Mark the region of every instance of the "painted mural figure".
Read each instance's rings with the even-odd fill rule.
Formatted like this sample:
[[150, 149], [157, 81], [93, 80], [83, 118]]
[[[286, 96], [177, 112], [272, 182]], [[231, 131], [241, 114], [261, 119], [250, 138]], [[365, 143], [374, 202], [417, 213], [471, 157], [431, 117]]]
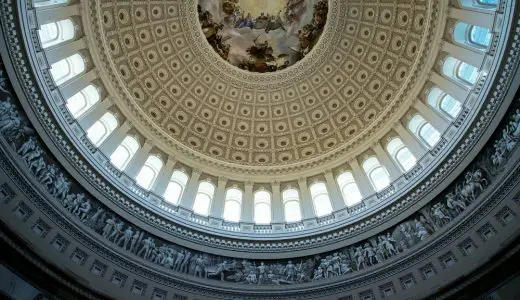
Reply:
[[243, 0], [198, 0], [198, 7], [199, 21], [203, 32], [209, 44], [220, 57], [236, 67], [249, 71], [262, 73], [273, 72], [284, 69], [296, 63], [308, 54], [317, 43], [323, 31], [327, 19], [328, 9], [328, 0], [275, 0], [265, 1]]

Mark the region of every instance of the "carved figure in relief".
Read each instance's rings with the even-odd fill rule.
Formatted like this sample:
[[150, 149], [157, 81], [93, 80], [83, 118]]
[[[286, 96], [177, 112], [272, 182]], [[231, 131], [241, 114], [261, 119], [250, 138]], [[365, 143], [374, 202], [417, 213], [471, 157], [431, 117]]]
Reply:
[[313, 279], [314, 281], [325, 278], [323, 276], [323, 271], [321, 267], [319, 267], [315, 270]]
[[457, 199], [457, 197], [452, 193], [448, 193], [446, 196], [446, 204], [448, 208], [458, 214], [464, 210], [466, 209], [466, 205], [463, 200]]
[[109, 234], [111, 233], [114, 226], [117, 221], [114, 216], [105, 221], [105, 226], [104, 226], [102, 231], [102, 235], [104, 238], [108, 238]]
[[[154, 254], [151, 255], [155, 258], [153, 258], [153, 263], [165, 266], [165, 262], [169, 254], [169, 250], [167, 246], [165, 245], [163, 245], [158, 248], [155, 248], [153, 251]], [[173, 266], [173, 261], [172, 264]]]
[[491, 157], [492, 159], [492, 163], [495, 165], [501, 165], [504, 161], [506, 156], [507, 150], [507, 143], [508, 137], [503, 135], [503, 136], [494, 143], [494, 152]]
[[27, 151], [22, 157], [22, 159], [29, 163], [34, 160], [43, 156], [43, 152], [40, 147], [35, 147], [34, 149], [30, 150]]
[[507, 151], [511, 151], [513, 150], [515, 145], [516, 145], [516, 140], [514, 136], [512, 131], [515, 130], [511, 127], [507, 127], [502, 130], [502, 133], [505, 147]]
[[70, 211], [73, 207], [76, 200], [76, 195], [74, 194], [68, 194], [65, 199], [64, 199], [62, 203], [63, 203], [64, 208]]
[[325, 277], [328, 278], [336, 275], [333, 268], [332, 258], [331, 256], [327, 256], [326, 259], [327, 262], [326, 269]]
[[130, 247], [129, 251], [134, 252], [135, 248], [140, 237], [140, 231], [136, 231], [134, 235], [133, 235], [130, 243]]
[[184, 249], [185, 255], [184, 259], [181, 264], [180, 269], [179, 271], [184, 273], [188, 271], [190, 258], [191, 258], [192, 254], [190, 251]]
[[122, 221], [118, 221], [113, 227], [112, 232], [107, 239], [115, 242], [117, 241], [117, 239], [122, 232], [122, 231], [124, 224]]
[[169, 268], [167, 269], [171, 269], [173, 268], [174, 260], [173, 255], [171, 253], [167, 253], [164, 259], [163, 263], [164, 267]]
[[119, 246], [123, 243], [123, 246], [122, 246], [126, 251], [127, 246], [131, 239], [133, 235], [133, 230], [131, 226], [128, 226], [125, 231], [124, 231], [122, 236], [118, 239], [116, 244]]
[[182, 264], [185, 257], [185, 254], [183, 250], [182, 250], [177, 253], [177, 254], [174, 266], [175, 271], [176, 270], [180, 270], [180, 268]]
[[[94, 225], [95, 223], [96, 225], [101, 215], [105, 210], [101, 207], [98, 207], [96, 212], [90, 217], [90, 223]], [[69, 197], [68, 195], [67, 197]]]
[[363, 268], [366, 266], [365, 263], [365, 259], [363, 254], [363, 250], [361, 246], [360, 246], [356, 248], [354, 255], [357, 261], [357, 269], [360, 270], [362, 266]]
[[432, 213], [432, 214], [435, 218], [438, 226], [441, 227], [443, 226], [450, 221], [451, 221], [451, 218], [447, 212], [445, 207], [444, 205], [440, 203], [436, 203], [436, 205], [435, 203], [431, 209]]
[[263, 283], [266, 279], [266, 267], [264, 263], [265, 262], [261, 262], [259, 266], [257, 267], [258, 271], [258, 284]]
[[70, 182], [64, 177], [62, 173], [59, 173], [59, 174], [56, 179], [55, 184], [51, 186], [50, 193], [59, 199], [64, 200], [67, 195], [69, 191], [70, 187]]
[[425, 217], [425, 215], [421, 214], [419, 218], [419, 219], [425, 228], [431, 232], [435, 232], [436, 230], [436, 226], [434, 222], [429, 217]]
[[409, 223], [408, 222], [404, 222], [399, 225], [399, 230], [401, 233], [403, 237], [406, 242], [408, 247], [411, 246], [412, 240], [413, 240], [411, 227]]
[[77, 212], [76, 214], [83, 222], [92, 208], [92, 206], [90, 200], [85, 200], [79, 207]]
[[341, 274], [343, 275], [349, 273], [351, 273], [353, 270], [350, 265], [350, 261], [344, 260], [341, 264]]
[[138, 256], [142, 256], [145, 260], [146, 259], [149, 257], [151, 251], [155, 244], [153, 238], [149, 237], [148, 237], [142, 241], [142, 246], [138, 253], [137, 254]]
[[196, 256], [195, 263], [195, 269], [194, 276], [197, 277], [205, 277], [205, 272], [206, 268], [205, 263], [203, 256], [199, 254], [199, 255]]
[[49, 165], [47, 167], [44, 171], [42, 171], [39, 177], [40, 182], [44, 185], [51, 185], [54, 181], [58, 172], [58, 168], [53, 164]]
[[424, 226], [422, 222], [418, 220], [415, 220], [416, 234], [416, 235], [421, 241], [424, 240], [429, 237], [429, 234], [427, 230]]
[[224, 261], [218, 264], [217, 263], [217, 267], [214, 273], [210, 275], [219, 276], [221, 281], [224, 281], [225, 277], [224, 271], [225, 272], [228, 268], [228, 263], [225, 259]]
[[340, 257], [338, 252], [335, 252], [332, 257], [332, 270], [335, 275], [340, 275], [342, 274], [341, 267], [341, 257]]
[[[7, 90], [7, 85], [9, 81], [9, 80], [3, 70], [1, 71], [0, 72], [0, 91], [2, 92], [10, 95], [11, 93], [11, 92]], [[9, 103], [8, 101], [3, 101]], [[0, 102], [0, 103], [4, 103], [2, 102]]]
[[29, 162], [29, 170], [36, 176], [40, 175], [45, 168], [46, 166], [45, 162], [42, 156], [38, 158]]
[[291, 281], [295, 279], [296, 278], [296, 274], [295, 265], [291, 262], [293, 261], [289, 260], [285, 267], [286, 280], [291, 280]]
[[[296, 282], [307, 282], [310, 277], [307, 273], [305, 268], [309, 266], [305, 266], [303, 261], [301, 261], [299, 265], [296, 266], [296, 271], [297, 277]], [[312, 270], [312, 267], [311, 268]]]
[[512, 120], [510, 123], [511, 128], [513, 129], [512, 131], [512, 135], [515, 137], [519, 137], [520, 135], [520, 109], [517, 109], [515, 113], [511, 118]]
[[365, 243], [364, 247], [363, 252], [364, 257], [367, 259], [368, 265], [373, 265], [378, 263], [376, 256], [375, 250], [374, 249], [369, 243]]
[[465, 174], [465, 181], [461, 189], [458, 184], [456, 187], [456, 191], [459, 196], [466, 202], [471, 202], [475, 200], [475, 195], [476, 191], [482, 192], [485, 186], [489, 185], [488, 184], [487, 180], [483, 177], [483, 173], [479, 168], [473, 172], [470, 171]]
[[18, 155], [22, 156], [26, 154], [28, 152], [34, 150], [37, 146], [36, 139], [33, 137], [29, 137], [27, 141], [21, 145], [17, 152], [18, 154]]
[[79, 209], [81, 205], [84, 201], [85, 195], [83, 194], [77, 194], [75, 199], [72, 204], [70, 209], [69, 210], [71, 213], [76, 215], [79, 210]]
[[22, 125], [22, 120], [20, 116], [15, 112], [10, 112], [6, 114], [1, 118], [0, 119], [0, 133], [2, 133], [8, 135], [15, 135], [18, 130], [21, 129]]
[[387, 232], [386, 238], [384, 235], [383, 238], [383, 242], [386, 249], [390, 256], [397, 255], [398, 253], [398, 252], [395, 247], [396, 241], [390, 234], [390, 232]]
[[257, 277], [256, 273], [252, 270], [251, 270], [248, 275], [247, 275], [245, 279], [247, 283], [252, 284], [256, 283], [257, 281]]
[[384, 244], [384, 240], [383, 236], [378, 236], [378, 238], [377, 249], [376, 249], [378, 256], [379, 260], [385, 260], [389, 258], [389, 254]]

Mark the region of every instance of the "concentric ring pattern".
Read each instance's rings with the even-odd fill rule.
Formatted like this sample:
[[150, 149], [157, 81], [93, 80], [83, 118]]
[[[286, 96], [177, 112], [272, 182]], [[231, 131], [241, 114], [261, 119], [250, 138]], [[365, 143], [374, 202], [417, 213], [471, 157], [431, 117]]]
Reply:
[[329, 15], [322, 37], [311, 53], [295, 65], [281, 71], [266, 74], [250, 73], [232, 66], [220, 58], [206, 41], [197, 16], [197, 7], [194, 1], [165, 1], [139, 2], [115, 1], [92, 1], [90, 17], [99, 16], [98, 26], [94, 30], [103, 40], [97, 49], [104, 65], [99, 67], [111, 83], [110, 93], [123, 112], [146, 128], [174, 154], [218, 166], [232, 167], [236, 170], [243, 171], [275, 169], [279, 171], [315, 166], [319, 162], [355, 149], [396, 117], [411, 100], [406, 95], [416, 82], [415, 72], [424, 67], [424, 58], [429, 56], [425, 40], [431, 34], [433, 3], [422, 0], [408, 1], [329, 1]]

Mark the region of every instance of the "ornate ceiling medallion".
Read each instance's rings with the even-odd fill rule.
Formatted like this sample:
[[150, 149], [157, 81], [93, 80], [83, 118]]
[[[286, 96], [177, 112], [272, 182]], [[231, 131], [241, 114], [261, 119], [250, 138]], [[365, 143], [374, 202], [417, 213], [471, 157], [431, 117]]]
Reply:
[[313, 48], [318, 41], [323, 31], [327, 19], [328, 7], [328, 0], [198, 0], [198, 11], [200, 24], [207, 41], [219, 56], [231, 64], [243, 70], [262, 73], [273, 72], [287, 68], [305, 57]]

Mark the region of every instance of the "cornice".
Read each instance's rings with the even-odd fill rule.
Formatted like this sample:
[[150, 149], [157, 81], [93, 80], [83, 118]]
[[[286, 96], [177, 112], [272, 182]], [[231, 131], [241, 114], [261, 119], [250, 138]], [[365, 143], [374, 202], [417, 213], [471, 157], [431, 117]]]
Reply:
[[[384, 227], [390, 226], [404, 219], [418, 209], [419, 201], [414, 202], [411, 198], [403, 198], [401, 204], [396, 203], [386, 212], [381, 212], [378, 216], [367, 216], [368, 221], [358, 222], [335, 232], [330, 232], [295, 242], [241, 242], [237, 244], [235, 240], [189, 230], [173, 223], [159, 215], [153, 216], [146, 209], [140, 208], [120, 195], [115, 196], [114, 191], [110, 191], [110, 185], [105, 183], [103, 187], [105, 195], [118, 198], [119, 204], [111, 206], [113, 208], [119, 206], [118, 213], [125, 211], [134, 217], [164, 238], [169, 239], [175, 239], [172, 237], [179, 237], [183, 240], [191, 240], [187, 245], [207, 245], [218, 250], [214, 252], [219, 252], [223, 249], [228, 249], [232, 251], [244, 251], [246, 257], [249, 252], [268, 252], [282, 253], [302, 249], [315, 249], [319, 245], [329, 245], [325, 248], [332, 249], [340, 242], [351, 241], [348, 243], [354, 243], [369, 235], [371, 231], [377, 231], [376, 227], [381, 224], [385, 224]], [[71, 157], [77, 159], [77, 165], [82, 167], [81, 172], [91, 177], [93, 181], [99, 184], [100, 180], [97, 174], [91, 170], [86, 171], [87, 165], [81, 161], [79, 156], [73, 152], [74, 146], [62, 144]], [[433, 180], [418, 188], [413, 192], [409, 192], [415, 197], [430, 193], [434, 186]], [[479, 122], [480, 128], [473, 128], [477, 131], [485, 129], [485, 123], [490, 121], [495, 113], [484, 112], [483, 121]], [[501, 80], [502, 86], [508, 86], [512, 75], [509, 71], [517, 69], [511, 66], [504, 73], [506, 79]], [[51, 123], [47, 124], [56, 134], [60, 143], [65, 143], [65, 139], [59, 136], [59, 130]], [[452, 160], [451, 167], [440, 168], [440, 173], [451, 174], [455, 166]], [[395, 215], [414, 205], [415, 209], [397, 217]], [[479, 134], [474, 133], [469, 140], [476, 144]], [[437, 180], [441, 180], [439, 173], [432, 173], [432, 177]], [[467, 145], [463, 147], [468, 153], [472, 146]], [[510, 61], [509, 63], [516, 67], [517, 61]], [[498, 105], [500, 101], [493, 100], [489, 102]], [[462, 151], [456, 154], [463, 157], [466, 154]], [[498, 108], [491, 105], [487, 107], [492, 110]], [[40, 98], [35, 94], [33, 100]], [[26, 75], [24, 80], [31, 80]], [[497, 86], [497, 91], [504, 89]], [[50, 116], [45, 113], [46, 119]], [[53, 121], [48, 118], [46, 122]], [[20, 62], [20, 66], [25, 65]]]

